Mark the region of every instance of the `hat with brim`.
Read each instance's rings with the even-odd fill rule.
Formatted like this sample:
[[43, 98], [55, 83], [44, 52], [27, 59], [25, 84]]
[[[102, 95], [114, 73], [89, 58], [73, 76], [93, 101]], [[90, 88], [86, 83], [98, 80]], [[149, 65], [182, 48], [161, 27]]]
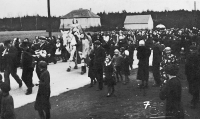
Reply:
[[175, 64], [171, 64], [167, 66], [166, 65], [165, 71], [166, 73], [173, 76], [177, 75], [179, 71], [179, 67]]
[[97, 40], [93, 43], [96, 45], [101, 45], [101, 42], [98, 40]]
[[44, 61], [40, 61], [39, 63], [39, 67], [42, 68], [47, 68], [47, 63]]

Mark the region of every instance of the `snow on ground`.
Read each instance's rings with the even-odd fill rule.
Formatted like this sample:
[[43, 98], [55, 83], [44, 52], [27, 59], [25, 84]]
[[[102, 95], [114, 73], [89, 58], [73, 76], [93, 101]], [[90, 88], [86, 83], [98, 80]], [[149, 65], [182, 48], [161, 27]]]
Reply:
[[[51, 87], [51, 96], [56, 96], [64, 92], [82, 87], [90, 83], [90, 79], [87, 74], [87, 73], [83, 75], [80, 74], [80, 67], [79, 65], [79, 69], [72, 69], [72, 71], [70, 72], [66, 72], [67, 66], [68, 68], [68, 63], [59, 62], [56, 64], [49, 63], [51, 64], [47, 66], [50, 73], [51, 81], [50, 83]], [[19, 86], [13, 78], [14, 77], [10, 76], [11, 88], [10, 94], [12, 95], [14, 100], [14, 104], [15, 108], [16, 108], [20, 107], [24, 105], [35, 101], [38, 89], [38, 86], [34, 86], [33, 89], [33, 93], [30, 95], [25, 95], [26, 90], [27, 88], [23, 82], [23, 85], [20, 89]], [[134, 59], [133, 68], [137, 68], [138, 61], [136, 58], [136, 50], [134, 53]], [[33, 79], [33, 83], [36, 84], [39, 80], [34, 70]], [[23, 69], [18, 69], [17, 72], [17, 73], [21, 78], [22, 70]], [[151, 54], [149, 63], [152, 65], [152, 52]]]

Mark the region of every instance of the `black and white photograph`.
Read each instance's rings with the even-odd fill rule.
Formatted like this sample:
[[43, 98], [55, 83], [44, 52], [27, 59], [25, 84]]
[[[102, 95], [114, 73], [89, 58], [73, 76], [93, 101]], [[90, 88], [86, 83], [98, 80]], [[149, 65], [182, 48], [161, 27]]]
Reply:
[[1, 7], [0, 8], [0, 119], [200, 119], [200, 9], [200, 0], [0, 0]]

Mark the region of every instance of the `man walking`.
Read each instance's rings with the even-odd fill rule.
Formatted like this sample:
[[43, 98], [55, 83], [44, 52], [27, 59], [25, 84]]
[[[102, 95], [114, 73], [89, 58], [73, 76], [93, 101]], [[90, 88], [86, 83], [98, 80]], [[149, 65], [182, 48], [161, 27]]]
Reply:
[[96, 90], [102, 90], [103, 88], [103, 67], [104, 61], [106, 56], [105, 51], [102, 47], [100, 41], [99, 42], [98, 40], [94, 42], [95, 48], [94, 64], [95, 78], [97, 79], [98, 83], [98, 89]]
[[8, 84], [10, 87], [10, 79], [9, 77], [11, 73], [12, 76], [16, 81], [19, 85], [20, 88], [22, 85], [22, 81], [17, 74], [17, 60], [16, 62], [18, 51], [17, 53], [17, 49], [13, 46], [12, 47], [11, 42], [12, 41], [8, 40], [4, 42], [4, 45], [5, 49], [2, 55], [4, 58], [5, 56], [6, 65], [4, 75], [4, 82]]

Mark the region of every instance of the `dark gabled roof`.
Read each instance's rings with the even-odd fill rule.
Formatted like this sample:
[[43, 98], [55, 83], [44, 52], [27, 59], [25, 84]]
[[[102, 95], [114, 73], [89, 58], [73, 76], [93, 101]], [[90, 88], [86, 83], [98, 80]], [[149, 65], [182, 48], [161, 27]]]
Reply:
[[67, 14], [61, 17], [61, 18], [65, 19], [78, 18], [98, 18], [100, 17], [89, 10], [85, 9], [77, 9], [79, 10], [74, 10]]
[[129, 15], [128, 17], [127, 15], [124, 23], [127, 24], [132, 24], [130, 23], [135, 24], [144, 24], [148, 23], [148, 22], [151, 17], [151, 15]]

